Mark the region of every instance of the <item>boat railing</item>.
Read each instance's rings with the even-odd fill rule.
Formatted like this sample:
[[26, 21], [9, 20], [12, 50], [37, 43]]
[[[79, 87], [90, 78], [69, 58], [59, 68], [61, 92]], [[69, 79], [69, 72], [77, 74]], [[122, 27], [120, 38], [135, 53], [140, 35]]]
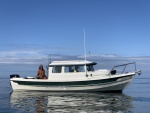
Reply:
[[117, 65], [113, 67], [108, 75], [115, 75], [117, 73], [117, 69], [116, 71], [115, 68], [122, 67], [124, 68], [122, 69], [121, 74], [125, 72], [127, 66], [133, 64], [134, 65], [135, 73], [136, 71], [136, 63], [134, 62], [130, 63], [128, 63], [120, 65]]

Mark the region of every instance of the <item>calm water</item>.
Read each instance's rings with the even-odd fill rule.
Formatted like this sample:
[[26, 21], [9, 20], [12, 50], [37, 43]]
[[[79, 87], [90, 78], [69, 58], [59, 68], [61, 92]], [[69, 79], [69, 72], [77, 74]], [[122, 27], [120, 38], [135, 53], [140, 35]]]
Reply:
[[0, 112], [5, 113], [28, 113], [26, 112], [35, 113], [150, 113], [150, 76], [149, 72], [143, 72], [142, 76], [136, 75], [134, 79], [128, 88], [123, 91], [123, 93], [118, 93], [120, 94], [114, 93], [83, 93], [71, 92], [67, 93], [61, 92], [63, 93], [52, 92], [54, 93], [48, 92], [12, 92], [9, 82], [9, 78], [0, 78]]

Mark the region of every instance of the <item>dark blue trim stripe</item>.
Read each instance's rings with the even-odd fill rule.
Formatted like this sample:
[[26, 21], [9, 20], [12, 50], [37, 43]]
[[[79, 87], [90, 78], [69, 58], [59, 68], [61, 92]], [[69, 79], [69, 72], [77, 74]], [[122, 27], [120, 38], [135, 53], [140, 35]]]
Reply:
[[21, 81], [13, 80], [13, 82], [18, 83], [20, 85], [30, 85], [35, 86], [33, 85], [38, 86], [76, 86], [80, 85], [84, 86], [91, 85], [100, 84], [104, 84], [114, 82], [116, 82], [118, 79], [123, 78], [130, 76], [131, 76], [133, 75], [128, 75], [128, 76], [113, 78], [96, 80], [82, 81], [73, 81], [69, 82], [71, 81], [67, 82], [51, 82], [47, 81], [43, 82], [39, 81]]

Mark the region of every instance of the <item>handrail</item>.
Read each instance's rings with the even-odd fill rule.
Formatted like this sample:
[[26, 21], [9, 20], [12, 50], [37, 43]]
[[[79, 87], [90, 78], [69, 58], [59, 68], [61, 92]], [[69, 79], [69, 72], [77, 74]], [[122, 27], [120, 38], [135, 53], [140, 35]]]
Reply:
[[111, 70], [108, 75], [110, 75], [113, 70], [117, 67], [125, 66], [124, 67], [122, 72], [123, 74], [125, 70], [127, 66], [127, 65], [134, 64], [135, 68], [135, 72], [136, 70], [136, 63], [134, 62], [130, 63], [120, 65], [114, 66]]

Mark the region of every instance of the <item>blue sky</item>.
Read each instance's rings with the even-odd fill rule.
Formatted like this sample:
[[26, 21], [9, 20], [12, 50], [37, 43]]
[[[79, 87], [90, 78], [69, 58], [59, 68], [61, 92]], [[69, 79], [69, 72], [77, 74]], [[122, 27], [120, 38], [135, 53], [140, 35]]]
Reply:
[[91, 55], [102, 55], [127, 57], [150, 56], [149, 48], [150, 46], [150, 1], [148, 0], [43, 0], [0, 0], [0, 59], [0, 63], [12, 62], [16, 62], [21, 60], [34, 59], [39, 59], [46, 58], [48, 54], [55, 54], [78, 55], [84, 55], [84, 47], [83, 28], [85, 28], [86, 36], [86, 45], [87, 55], [90, 50]]

